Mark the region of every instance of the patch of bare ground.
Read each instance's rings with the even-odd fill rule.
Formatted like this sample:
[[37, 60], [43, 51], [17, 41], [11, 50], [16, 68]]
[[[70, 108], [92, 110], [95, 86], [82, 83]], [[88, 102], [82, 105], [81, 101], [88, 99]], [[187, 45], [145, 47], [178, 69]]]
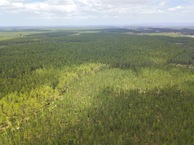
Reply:
[[79, 33], [76, 33], [68, 35], [69, 36], [77, 36], [81, 34]]
[[175, 44], [180, 46], [184, 45], [184, 43], [175, 43]]
[[171, 63], [170, 65], [183, 68], [192, 69], [194, 70], [194, 59], [192, 63], [193, 64], [188, 65], [178, 64]]
[[187, 35], [187, 37], [194, 38], [194, 35]]

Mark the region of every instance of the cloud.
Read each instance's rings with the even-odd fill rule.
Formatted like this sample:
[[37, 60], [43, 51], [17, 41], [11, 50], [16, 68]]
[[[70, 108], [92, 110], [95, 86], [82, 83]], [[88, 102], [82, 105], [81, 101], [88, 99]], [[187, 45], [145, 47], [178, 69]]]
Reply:
[[94, 12], [98, 13], [110, 11], [117, 10], [125, 12], [125, 10], [127, 5], [129, 10], [131, 7], [131, 5], [146, 4], [150, 2], [150, 0], [55, 0], [35, 1], [27, 1], [27, 2], [23, 0], [1, 0], [0, 3], [0, 7], [1, 11], [11, 12], [16, 10], [16, 9], [21, 12], [25, 12], [36, 13], [38, 12], [43, 13], [45, 12], [56, 13], [64, 12], [69, 13], [84, 13], [89, 12], [87, 13]]
[[182, 6], [177, 6], [175, 7], [167, 9], [172, 12], [179, 11], [179, 10], [183, 10], [185, 8]]
[[0, 3], [0, 7], [4, 7], [9, 5], [9, 1], [7, 0], [1, 0]]
[[[167, 5], [168, 0], [158, 0], [154, 1], [156, 3], [158, 3], [158, 5], [153, 5], [153, 1], [153, 0], [34, 0], [36, 1], [30, 0], [0, 0], [0, 11], [2, 12], [6, 12], [10, 13], [17, 10], [20, 14], [24, 12], [37, 14], [38, 13], [44, 13], [59, 14], [60, 16], [60, 13], [66, 14], [70, 13], [75, 15], [86, 14], [90, 15], [91, 14], [102, 14], [106, 13], [108, 15], [113, 12], [120, 14], [125, 13], [135, 13], [133, 12], [139, 13], [137, 12], [143, 13], [143, 9], [147, 14], [150, 11], [160, 12], [164, 9], [160, 8], [163, 7]], [[182, 9], [183, 7], [180, 5], [175, 7], [169, 8], [165, 7], [167, 11], [177, 11]]]
[[51, 1], [51, 0], [44, 1], [26, 2], [22, 0], [1, 0], [0, 3], [0, 12], [13, 13], [15, 13], [17, 10], [17, 13], [25, 13], [36, 14], [34, 15], [39, 14], [39, 16], [44, 15], [50, 13], [51, 15], [55, 14], [59, 14], [61, 13], [66, 14], [71, 13], [71, 14], [76, 12], [77, 11], [77, 7], [73, 1], [71, 0], [61, 1], [63, 0], [55, 0]]
[[[178, 2], [174, 0], [115, 0], [0, 0], [0, 16], [6, 18], [6, 14], [15, 18], [15, 16], [21, 17], [25, 16], [28, 17], [23, 19], [27, 19], [41, 20], [46, 19], [46, 20], [53, 19], [58, 19], [58, 21], [66, 19], [70, 20], [71, 19], [77, 20], [78, 19], [84, 19], [84, 20], [88, 19], [97, 20], [101, 21], [105, 19], [119, 20], [123, 19], [123, 21], [130, 18], [138, 21], [143, 20], [147, 18], [146, 22], [147, 21], [156, 17], [156, 15], [159, 15], [165, 19], [165, 17], [169, 19], [169, 14], [176, 16], [180, 14], [184, 15], [189, 14], [193, 14], [194, 5], [186, 5], [178, 4]], [[186, 2], [192, 3], [192, 1], [188, 0], [182, 0]], [[169, 5], [170, 2], [174, 4], [173, 5]]]
[[[182, 15], [189, 16], [194, 15], [194, 10], [193, 12], [194, 8], [194, 5], [184, 6], [180, 6], [179, 4], [179, 6], [168, 8], [168, 12], [170, 13], [174, 13], [178, 15]], [[189, 18], [191, 18], [190, 16]]]
[[119, 5], [117, 4], [124, 5], [128, 5], [141, 4], [142, 5], [143, 4], [147, 4], [151, 1], [149, 0], [101, 0], [102, 3], [107, 4], [112, 4], [113, 5], [114, 4]]

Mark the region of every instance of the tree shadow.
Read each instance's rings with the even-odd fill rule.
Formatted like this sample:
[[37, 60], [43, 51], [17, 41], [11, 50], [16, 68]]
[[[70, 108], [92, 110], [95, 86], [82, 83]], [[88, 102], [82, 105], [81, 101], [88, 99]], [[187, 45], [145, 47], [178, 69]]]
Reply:
[[[159, 144], [164, 143], [175, 144], [182, 143], [180, 144], [192, 143], [192, 103], [190, 102], [192, 99], [192, 95], [181, 91], [178, 88], [174, 87], [159, 89], [154, 89], [147, 92], [141, 92], [138, 90], [125, 90], [108, 87], [100, 92], [94, 99], [93, 107], [87, 110], [88, 115], [83, 117], [82, 118], [80, 123], [77, 128], [81, 129], [79, 133], [79, 137], [74, 140], [76, 144], [82, 143], [93, 144], [97, 143], [108, 144]], [[81, 137], [83, 141], [80, 142]]]
[[[158, 88], [153, 89], [146, 92], [140, 92], [140, 90], [125, 90], [112, 87], [105, 87], [94, 97], [90, 107], [80, 109], [78, 108], [69, 102], [59, 103], [55, 110], [44, 112], [44, 114], [40, 114], [40, 118], [34, 118], [30, 125], [26, 125], [23, 129], [19, 130], [20, 134], [19, 138], [23, 139], [24, 143], [33, 144], [76, 144], [74, 145], [83, 144], [117, 144], [121, 145], [136, 144], [179, 144], [193, 144], [192, 135], [193, 134], [192, 117], [193, 112], [192, 105], [193, 95], [187, 92], [183, 92], [177, 87], [168, 87], [160, 89]], [[16, 134], [11, 136], [18, 137], [18, 130]], [[27, 128], [31, 129], [29, 132]]]

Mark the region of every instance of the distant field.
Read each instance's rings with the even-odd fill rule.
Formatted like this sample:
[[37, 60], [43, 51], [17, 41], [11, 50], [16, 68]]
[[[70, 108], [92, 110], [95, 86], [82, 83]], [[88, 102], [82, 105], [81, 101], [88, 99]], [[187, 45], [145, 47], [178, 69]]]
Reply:
[[179, 33], [170, 33], [166, 32], [162, 33], [156, 32], [158, 33], [141, 33], [138, 35], [145, 35], [158, 36], [164, 36], [177, 37], [185, 37], [187, 36]]
[[[12, 145], [47, 144], [60, 144], [77, 145], [86, 144], [90, 145], [94, 144], [117, 145], [174, 144], [194, 144], [194, 128], [193, 124], [194, 100], [194, 43], [193, 38], [185, 37], [189, 34], [169, 32], [156, 33], [152, 32], [146, 33], [141, 29], [130, 30], [113, 28], [109, 29], [90, 28], [84, 29], [79, 28], [75, 29], [69, 28], [54, 28], [52, 29], [42, 29], [34, 31], [21, 30], [15, 31], [0, 31], [0, 144]], [[183, 32], [190, 32], [187, 29]]]
[[43, 32], [32, 32], [28, 31], [30, 32], [26, 31], [19, 31], [15, 32], [9, 31], [2, 31], [4, 32], [0, 31], [0, 40], [5, 40], [14, 39], [26, 36], [27, 35], [41, 33]]
[[[163, 32], [165, 33], [160, 33], [156, 32], [158, 33], [140, 33], [137, 35], [144, 35], [157, 36], [163, 36], [176, 37], [189, 37], [194, 38], [194, 36], [193, 35], [189, 35], [178, 33], [169, 33]], [[130, 34], [130, 33], [129, 32], [129, 34]]]

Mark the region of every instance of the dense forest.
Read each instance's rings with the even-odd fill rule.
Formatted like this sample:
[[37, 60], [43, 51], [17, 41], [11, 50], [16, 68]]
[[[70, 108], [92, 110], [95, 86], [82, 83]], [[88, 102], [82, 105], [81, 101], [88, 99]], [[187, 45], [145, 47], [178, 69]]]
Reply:
[[33, 144], [66, 144], [70, 145], [93, 144], [117, 144], [121, 145], [136, 144], [140, 145], [149, 144], [194, 144], [194, 122], [193, 118], [194, 106], [194, 38], [186, 37], [177, 34], [176, 37], [168, 35], [146, 35], [144, 31], [142, 35], [134, 33], [127, 33], [122, 29], [96, 29], [76, 30], [50, 29], [52, 30], [4, 31], [0, 31], [0, 144], [4, 145]]

